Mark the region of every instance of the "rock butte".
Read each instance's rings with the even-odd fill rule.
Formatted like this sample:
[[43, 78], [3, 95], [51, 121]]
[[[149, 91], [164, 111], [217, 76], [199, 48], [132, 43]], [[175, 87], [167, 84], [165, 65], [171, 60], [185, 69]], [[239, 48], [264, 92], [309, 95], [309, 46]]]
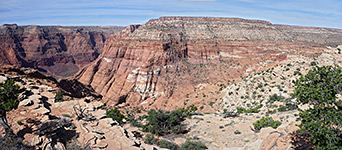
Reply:
[[[80, 70], [74, 77], [82, 83], [93, 87], [95, 91], [102, 95], [104, 101], [110, 104], [118, 104], [125, 103], [131, 106], [153, 106], [163, 109], [172, 109], [211, 100], [204, 96], [194, 98], [194, 94], [200, 85], [223, 83], [233, 79], [238, 80], [242, 76], [258, 71], [266, 69], [294, 55], [312, 56], [321, 52], [327, 45], [336, 45], [342, 43], [342, 30], [335, 29], [274, 25], [267, 21], [249, 20], [234, 18], [208, 18], [186, 17], [162, 17], [158, 19], [153, 19], [142, 25], [131, 25], [117, 35], [109, 37], [106, 42], [102, 54], [94, 61]], [[193, 98], [188, 104], [182, 101], [189, 96]]]
[[6, 24], [1, 26], [0, 27], [0, 64], [4, 64], [15, 65], [19, 67], [29, 67], [39, 69], [39, 70], [58, 77], [64, 77], [72, 75], [78, 71], [83, 66], [96, 59], [99, 54], [101, 54], [104, 43], [107, 37], [122, 30], [124, 27], [115, 27], [87, 26], [80, 27], [76, 26], [75, 27], [61, 26], [18, 26], [15, 24]]

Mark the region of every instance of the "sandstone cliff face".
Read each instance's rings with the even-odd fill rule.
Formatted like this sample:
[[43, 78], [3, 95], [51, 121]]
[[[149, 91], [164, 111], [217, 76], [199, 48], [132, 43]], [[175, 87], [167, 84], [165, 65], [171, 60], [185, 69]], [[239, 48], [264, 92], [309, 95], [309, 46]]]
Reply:
[[122, 27], [73, 27], [51, 26], [19, 26], [15, 25], [6, 25], [0, 26], [0, 64], [8, 64], [23, 67], [32, 67], [56, 76], [63, 77], [69, 76], [77, 72], [79, 68], [80, 68], [92, 61], [96, 59], [98, 55], [102, 53], [102, 49], [105, 41], [108, 36], [116, 33], [122, 30]]
[[[198, 91], [200, 84], [208, 84], [227, 83], [227, 80], [237, 79], [241, 76], [264, 69], [271, 65], [294, 55], [312, 55], [320, 51], [327, 45], [335, 45], [342, 42], [342, 30], [332, 29], [299, 27], [275, 25], [265, 21], [249, 20], [230, 18], [203, 18], [181, 17], [163, 17], [158, 19], [154, 19], [141, 26], [129, 26], [116, 37], [111, 37], [105, 44], [103, 53], [93, 62], [79, 71], [75, 76], [80, 82], [92, 86], [96, 91], [104, 96], [104, 100], [112, 104], [127, 103], [134, 106], [140, 105], [153, 106], [163, 109], [173, 109], [172, 107], [183, 107], [192, 103], [197, 104], [205, 104], [209, 101], [216, 101], [215, 97], [210, 97], [203, 95], [198, 96]], [[192, 99], [189, 103], [184, 102], [185, 98]]]

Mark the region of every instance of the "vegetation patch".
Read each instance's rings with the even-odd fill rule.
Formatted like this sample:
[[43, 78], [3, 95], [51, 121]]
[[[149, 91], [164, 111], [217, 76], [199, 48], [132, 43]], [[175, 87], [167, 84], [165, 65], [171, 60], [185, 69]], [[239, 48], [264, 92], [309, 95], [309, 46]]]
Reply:
[[258, 120], [254, 123], [253, 124], [255, 130], [261, 130], [263, 128], [267, 127], [271, 127], [275, 129], [281, 125], [281, 122], [279, 121], [274, 121], [272, 117], [263, 117], [259, 120]]
[[123, 120], [125, 117], [118, 109], [114, 108], [115, 109], [112, 109], [106, 112], [106, 116], [109, 118], [111, 118], [119, 123], [120, 125], [124, 123]]
[[253, 108], [247, 109], [246, 109], [242, 107], [237, 107], [237, 113], [257, 113], [261, 110], [258, 110], [264, 105], [261, 104]]
[[197, 108], [193, 107], [188, 107], [187, 109], [181, 108], [177, 110], [171, 111], [172, 112], [168, 111], [165, 112], [161, 110], [157, 110], [151, 109], [148, 113], [147, 118], [146, 116], [147, 122], [146, 124], [142, 126], [144, 132], [150, 132], [157, 135], [163, 135], [173, 133], [179, 134], [180, 133], [184, 133], [186, 132], [185, 127], [186, 126], [181, 123], [185, 120], [185, 117], [190, 117], [192, 110], [197, 110]]
[[63, 97], [63, 93], [61, 92], [57, 92], [54, 98], [55, 98], [55, 102], [63, 102], [64, 101]]
[[174, 143], [163, 139], [159, 140], [155, 138], [152, 134], [147, 134], [144, 142], [147, 144], [151, 144], [159, 146], [161, 148], [166, 148], [172, 150], [203, 150], [208, 148], [203, 143], [199, 141], [195, 142], [188, 139], [187, 139], [185, 143], [184, 143], [180, 146]]
[[336, 66], [324, 66], [320, 67], [316, 66], [305, 75], [306, 76], [302, 76], [297, 80], [295, 82], [295, 91], [292, 96], [297, 98], [298, 103], [303, 105], [307, 104], [311, 106], [307, 109], [303, 110], [299, 108], [299, 116], [301, 123], [299, 126], [300, 130], [298, 131], [301, 133], [309, 136], [309, 139], [314, 145], [313, 149], [342, 149], [342, 102], [337, 98], [337, 94], [341, 94], [342, 88], [342, 69]]

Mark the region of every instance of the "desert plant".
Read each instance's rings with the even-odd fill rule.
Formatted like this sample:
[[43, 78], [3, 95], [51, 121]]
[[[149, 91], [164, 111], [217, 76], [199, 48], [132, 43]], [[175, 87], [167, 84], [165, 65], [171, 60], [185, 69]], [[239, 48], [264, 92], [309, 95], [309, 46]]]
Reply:
[[[282, 101], [286, 98], [285, 97], [275, 94], [274, 94], [270, 96], [268, 101], [267, 102], [268, 104], [272, 104], [277, 101]], [[277, 87], [280, 88], [280, 87], [281, 86]]]
[[253, 108], [247, 109], [246, 109], [242, 107], [237, 107], [237, 113], [258, 113], [260, 108], [264, 105], [261, 104]]
[[61, 92], [57, 92], [54, 98], [55, 98], [55, 102], [60, 102], [64, 101], [63, 97], [63, 93]]
[[165, 140], [161, 139], [161, 140], [156, 139], [152, 134], [147, 134], [145, 137], [145, 141], [143, 141], [147, 144], [156, 145], [160, 147], [161, 148], [166, 148], [172, 150], [178, 150], [179, 148], [180, 147], [176, 144], [172, 142]]
[[186, 109], [182, 108], [170, 112], [168, 111], [165, 112], [161, 110], [157, 111], [153, 109], [151, 109], [148, 113], [147, 119], [147, 123], [143, 126], [143, 131], [148, 132], [150, 132], [157, 135], [163, 135], [171, 133], [183, 133], [185, 132], [184, 128], [186, 127], [182, 123], [185, 119], [185, 117], [190, 117], [192, 110], [195, 110], [195, 107], [189, 107]]
[[6, 116], [6, 112], [7, 112], [18, 107], [19, 102], [18, 97], [19, 87], [18, 85], [14, 85], [14, 80], [6, 80], [5, 82], [1, 82], [0, 85], [0, 123], [3, 127], [5, 129], [6, 133], [12, 133], [12, 131], [9, 125], [8, 124]]
[[23, 125], [22, 121], [18, 120], [20, 121], [17, 121], [18, 126], [19, 125]]
[[234, 134], [240, 134], [242, 133], [238, 130], [236, 130], [235, 129]]
[[336, 66], [324, 66], [320, 67], [316, 66], [305, 75], [306, 76], [302, 76], [297, 80], [295, 82], [295, 91], [292, 96], [296, 98], [299, 104], [308, 104], [310, 107], [307, 109], [303, 110], [299, 108], [299, 117], [301, 122], [299, 131], [303, 134], [309, 135], [309, 139], [314, 145], [314, 149], [342, 149], [342, 108], [341, 101], [337, 99], [337, 94], [341, 94], [342, 88], [342, 69]]
[[186, 142], [181, 145], [180, 150], [201, 150], [208, 149], [203, 143], [199, 141], [195, 142], [188, 139], [187, 138]]
[[176, 144], [172, 142], [165, 140], [161, 139], [163, 140], [159, 140], [158, 142], [158, 146], [161, 148], [166, 148], [172, 150], [178, 150], [179, 148], [180, 147]]
[[146, 134], [145, 139], [144, 143], [145, 142], [147, 144], [156, 144], [157, 142], [157, 138], [156, 140], [152, 134]]
[[109, 118], [111, 118], [119, 123], [120, 125], [124, 123], [123, 120], [125, 117], [118, 109], [114, 108], [115, 109], [110, 109], [110, 110], [106, 112], [106, 116]]
[[296, 104], [294, 103], [288, 102], [284, 105], [280, 105], [278, 109], [276, 109], [280, 112], [281, 112], [297, 109], [298, 108]]
[[262, 118], [258, 120], [254, 123], [253, 124], [255, 130], [259, 130], [265, 127], [271, 127], [275, 129], [282, 124], [281, 123], [280, 121], [274, 121], [272, 117], [262, 117]]

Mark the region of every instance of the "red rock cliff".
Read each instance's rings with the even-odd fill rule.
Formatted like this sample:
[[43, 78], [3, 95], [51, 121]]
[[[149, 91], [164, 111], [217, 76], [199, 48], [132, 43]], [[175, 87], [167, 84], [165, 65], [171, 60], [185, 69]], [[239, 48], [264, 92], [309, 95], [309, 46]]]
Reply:
[[32, 67], [48, 73], [54, 75], [62, 77], [69, 76], [75, 73], [86, 64], [96, 59], [98, 55], [102, 53], [102, 49], [105, 41], [108, 36], [116, 33], [122, 30], [122, 27], [73, 27], [51, 26], [19, 26], [15, 25], [6, 25], [0, 26], [0, 64], [8, 64], [23, 67]]
[[232, 18], [207, 18], [185, 17], [163, 17], [158, 19], [154, 19], [141, 26], [131, 26], [125, 29], [119, 36], [106, 41], [103, 53], [96, 60], [79, 71], [74, 77], [81, 82], [91, 86], [99, 93], [104, 96], [104, 100], [112, 104], [127, 103], [135, 106], [146, 103], [145, 101], [157, 101], [158, 107], [167, 109], [168, 106], [182, 107], [185, 97], [195, 91], [197, 86], [201, 83], [212, 83], [225, 82], [229, 79], [236, 79], [241, 76], [265, 68], [271, 64], [283, 60], [292, 55], [307, 55], [321, 51], [324, 46], [342, 43], [342, 30], [332, 29], [298, 27], [274, 25], [266, 21], [248, 20]]

